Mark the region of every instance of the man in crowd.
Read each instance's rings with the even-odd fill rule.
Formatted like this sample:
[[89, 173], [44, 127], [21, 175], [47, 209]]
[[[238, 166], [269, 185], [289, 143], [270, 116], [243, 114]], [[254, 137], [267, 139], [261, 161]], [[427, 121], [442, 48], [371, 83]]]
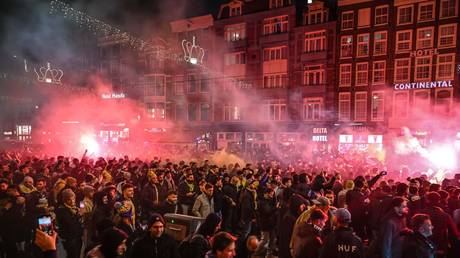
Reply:
[[214, 213], [214, 200], [213, 195], [214, 187], [210, 183], [206, 183], [204, 187], [204, 192], [197, 197], [193, 206], [192, 210], [192, 214], [195, 216], [202, 218], [206, 218], [209, 214]]

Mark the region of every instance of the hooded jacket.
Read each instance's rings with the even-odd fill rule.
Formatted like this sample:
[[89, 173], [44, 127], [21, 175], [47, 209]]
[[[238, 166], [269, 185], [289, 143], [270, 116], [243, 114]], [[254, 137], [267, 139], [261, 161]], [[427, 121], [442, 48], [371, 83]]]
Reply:
[[363, 243], [360, 238], [356, 236], [351, 228], [347, 227], [340, 227], [335, 229], [332, 233], [328, 235], [324, 242], [320, 258], [360, 258], [364, 257]]

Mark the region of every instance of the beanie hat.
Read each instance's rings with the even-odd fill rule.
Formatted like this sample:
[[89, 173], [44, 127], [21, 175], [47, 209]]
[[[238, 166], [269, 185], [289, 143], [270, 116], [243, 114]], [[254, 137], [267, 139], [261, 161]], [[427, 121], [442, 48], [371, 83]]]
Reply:
[[102, 235], [102, 243], [100, 247], [100, 250], [104, 257], [113, 257], [117, 256], [115, 251], [122, 242], [128, 238], [127, 234], [119, 229], [113, 227], [104, 231]]
[[75, 193], [70, 189], [66, 189], [62, 190], [61, 194], [61, 198], [63, 202], [65, 202], [73, 197], [75, 197]]
[[66, 185], [70, 186], [77, 183], [77, 180], [75, 178], [71, 177], [67, 177], [65, 181], [66, 181]]
[[95, 189], [91, 186], [86, 186], [83, 188], [83, 192], [84, 196], [86, 196], [90, 194], [90, 193], [94, 193], [95, 191]]
[[163, 218], [160, 214], [156, 213], [155, 213], [149, 218], [148, 223], [149, 228], [151, 228], [154, 223], [158, 221], [162, 223], [164, 225], [166, 224]]
[[350, 223], [351, 221], [351, 214], [347, 209], [343, 208], [340, 208], [335, 211], [335, 215], [338, 222], [345, 223]]

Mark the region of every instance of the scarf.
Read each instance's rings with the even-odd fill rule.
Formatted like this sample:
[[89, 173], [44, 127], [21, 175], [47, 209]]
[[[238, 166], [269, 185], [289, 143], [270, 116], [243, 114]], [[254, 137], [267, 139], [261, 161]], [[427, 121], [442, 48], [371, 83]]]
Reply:
[[64, 206], [70, 210], [73, 215], [76, 215], [78, 212], [78, 208], [75, 206], [71, 206], [65, 203], [64, 202]]

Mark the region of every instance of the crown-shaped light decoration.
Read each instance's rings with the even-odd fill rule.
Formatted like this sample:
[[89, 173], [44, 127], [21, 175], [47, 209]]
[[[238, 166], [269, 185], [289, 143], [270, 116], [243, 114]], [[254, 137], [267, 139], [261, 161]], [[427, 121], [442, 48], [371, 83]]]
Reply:
[[184, 39], [182, 42], [182, 46], [184, 53], [184, 60], [192, 64], [202, 64], [205, 53], [204, 49], [197, 45], [196, 44], [196, 39], [197, 38], [193, 37], [192, 42], [190, 42]]
[[48, 83], [61, 84], [61, 79], [63, 76], [63, 71], [60, 69], [52, 69], [50, 63], [48, 62], [46, 67], [43, 66], [39, 68], [38, 73], [35, 67], [34, 70], [35, 74], [36, 73], [38, 81]]

